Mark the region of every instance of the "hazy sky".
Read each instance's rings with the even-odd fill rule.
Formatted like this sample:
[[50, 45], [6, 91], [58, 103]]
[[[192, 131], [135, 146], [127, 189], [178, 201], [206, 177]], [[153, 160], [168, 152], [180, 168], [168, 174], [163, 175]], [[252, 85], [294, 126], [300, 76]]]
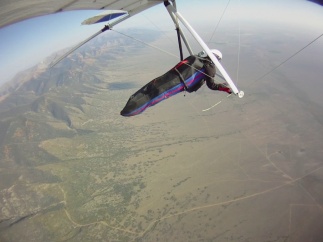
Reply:
[[[65, 12], [31, 19], [8, 26], [4, 28], [0, 29], [0, 85], [9, 80], [18, 72], [34, 65], [57, 50], [74, 45], [101, 29], [103, 24], [88, 26], [81, 25], [82, 21], [102, 11], [76, 11], [74, 12]], [[218, 28], [219, 29], [229, 23], [237, 24], [240, 21], [245, 21], [256, 25], [263, 22], [279, 25], [287, 23], [294, 27], [299, 27], [301, 31], [306, 31], [323, 32], [323, 7], [303, 0], [202, 0], [177, 0], [178, 9], [191, 23], [198, 31], [200, 24], [207, 23], [213, 23], [215, 28], [224, 9], [229, 1], [230, 2], [226, 11]], [[159, 5], [136, 16], [115, 27], [115, 29], [134, 27], [141, 27], [152, 28], [164, 31], [174, 29], [168, 14], [163, 5]]]

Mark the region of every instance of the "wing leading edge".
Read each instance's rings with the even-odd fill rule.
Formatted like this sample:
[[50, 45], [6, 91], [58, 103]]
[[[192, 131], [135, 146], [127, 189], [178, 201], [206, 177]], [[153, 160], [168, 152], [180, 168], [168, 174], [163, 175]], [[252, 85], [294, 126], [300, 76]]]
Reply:
[[129, 15], [132, 16], [147, 9], [164, 2], [164, 0], [98, 0], [94, 1], [82, 0], [54, 0], [56, 1], [48, 0], [11, 0], [9, 1], [5, 1], [1, 4], [0, 13], [0, 28], [4, 27], [11, 24], [31, 18], [65, 11], [82, 10], [120, 10], [128, 12]]

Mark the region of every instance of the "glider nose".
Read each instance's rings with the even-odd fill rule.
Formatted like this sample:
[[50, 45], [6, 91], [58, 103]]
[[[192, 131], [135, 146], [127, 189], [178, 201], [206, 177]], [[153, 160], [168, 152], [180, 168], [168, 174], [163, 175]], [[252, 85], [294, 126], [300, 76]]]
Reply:
[[125, 117], [131, 116], [128, 114], [131, 112], [128, 108], [127, 105], [121, 110], [120, 115], [121, 115]]
[[120, 113], [120, 115], [125, 116], [125, 117], [132, 116], [131, 114], [136, 108], [136, 102], [133, 101], [132, 98], [131, 96], [127, 103], [123, 109]]
[[120, 113], [121, 116], [128, 117], [129, 116], [127, 112], [126, 112], [124, 108]]

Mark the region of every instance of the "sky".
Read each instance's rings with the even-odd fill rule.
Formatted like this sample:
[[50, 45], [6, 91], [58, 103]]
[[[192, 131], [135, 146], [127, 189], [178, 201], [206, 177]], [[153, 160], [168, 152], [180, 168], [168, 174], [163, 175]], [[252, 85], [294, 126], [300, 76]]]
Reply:
[[[75, 45], [98, 31], [103, 27], [103, 23], [89, 26], [80, 25], [82, 21], [101, 12], [99, 11], [89, 10], [91, 11], [73, 11], [54, 14], [26, 20], [0, 29], [0, 85], [9, 80], [17, 73], [30, 67], [40, 62], [46, 57], [59, 50]], [[216, 1], [212, 0], [203, 0], [203, 4], [198, 0], [177, 0], [177, 5], [179, 10], [182, 14], [193, 26], [198, 31], [199, 27], [206, 21], [213, 22], [215, 27], [218, 22], [229, 1], [229, 4], [218, 27], [220, 29], [227, 24], [231, 22], [235, 24], [239, 21], [245, 20], [255, 25], [259, 22], [266, 22], [279, 25], [292, 23], [295, 26], [301, 26], [303, 31], [313, 31], [318, 34], [323, 31], [322, 7], [304, 0], [220, 0]], [[131, 28], [135, 27], [154, 28], [162, 31], [173, 30], [174, 27], [164, 6], [162, 4], [135, 16], [115, 27], [115, 29]]]

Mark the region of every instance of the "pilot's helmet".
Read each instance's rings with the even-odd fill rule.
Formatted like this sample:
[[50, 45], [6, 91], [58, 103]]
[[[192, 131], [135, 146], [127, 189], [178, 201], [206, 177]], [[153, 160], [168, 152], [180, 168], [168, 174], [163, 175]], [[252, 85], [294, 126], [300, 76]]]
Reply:
[[[219, 50], [215, 49], [211, 49], [211, 52], [216, 56], [219, 61], [222, 59], [222, 54]], [[207, 54], [204, 50], [199, 53], [198, 52], [198, 56], [203, 58], [207, 57]]]

